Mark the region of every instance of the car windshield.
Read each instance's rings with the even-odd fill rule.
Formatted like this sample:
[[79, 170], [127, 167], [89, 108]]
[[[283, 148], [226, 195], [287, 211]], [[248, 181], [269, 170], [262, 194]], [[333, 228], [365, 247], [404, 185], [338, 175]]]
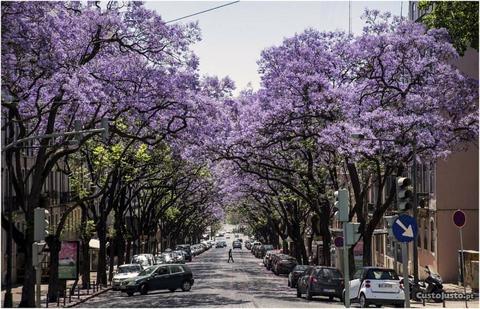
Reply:
[[371, 269], [367, 272], [366, 279], [381, 280], [399, 280], [398, 276], [394, 270], [384, 269]]
[[273, 249], [273, 245], [266, 245], [263, 247], [267, 250], [272, 250]]
[[138, 266], [119, 266], [118, 271], [118, 273], [129, 273], [138, 272], [142, 269]]
[[157, 267], [150, 267], [143, 270], [143, 271], [139, 273], [139, 276], [145, 276], [150, 274], [157, 269], [155, 268]]

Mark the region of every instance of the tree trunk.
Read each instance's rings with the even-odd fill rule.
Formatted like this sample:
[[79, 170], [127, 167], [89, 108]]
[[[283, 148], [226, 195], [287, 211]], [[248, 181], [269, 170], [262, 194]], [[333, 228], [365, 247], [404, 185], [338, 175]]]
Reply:
[[49, 302], [53, 302], [57, 301], [57, 296], [60, 289], [60, 283], [58, 271], [59, 261], [59, 253], [61, 249], [61, 242], [59, 238], [54, 235], [52, 235], [48, 237], [47, 236], [46, 241], [50, 251], [49, 279], [48, 290], [48, 296]]
[[355, 271], [355, 267], [354, 252], [354, 247], [352, 246], [351, 245], [348, 249], [348, 256], [350, 279], [350, 281], [352, 277], [353, 279], [353, 275]]
[[[107, 283], [106, 266], [106, 226], [105, 222], [99, 222], [97, 225], [97, 232], [99, 239], [99, 253], [98, 257], [97, 276], [97, 281], [101, 284], [106, 285]], [[99, 220], [102, 221], [104, 220]]]
[[[25, 247], [25, 272], [22, 293], [21, 301], [18, 307], [35, 307], [35, 283], [36, 279], [35, 275], [35, 271], [32, 264], [32, 255], [33, 233], [33, 224], [27, 224], [26, 237], [27, 243]], [[26, 223], [27, 222], [33, 223], [33, 211], [29, 217], [30, 213], [26, 213], [27, 217]]]
[[89, 243], [91, 238], [82, 238], [82, 245], [81, 249], [82, 261], [81, 273], [82, 285], [82, 289], [86, 289], [88, 286], [89, 281], [90, 283], [90, 264], [89, 247]]
[[323, 245], [322, 249], [323, 259], [323, 265], [330, 266], [331, 264], [331, 253], [330, 249], [331, 245], [331, 233], [329, 227], [329, 217], [327, 216], [322, 216], [320, 220], [320, 228], [322, 237]]
[[110, 283], [113, 279], [113, 269], [114, 265], [115, 249], [115, 242], [113, 237], [110, 237], [109, 244], [109, 271], [108, 280]]
[[368, 266], [372, 265], [372, 240], [374, 228], [370, 228], [371, 225], [368, 225], [365, 230], [363, 237], [363, 264], [364, 266]]
[[129, 263], [131, 259], [131, 255], [130, 257], [131, 251], [131, 240], [129, 239], [127, 239], [125, 254], [125, 259], [126, 263]]

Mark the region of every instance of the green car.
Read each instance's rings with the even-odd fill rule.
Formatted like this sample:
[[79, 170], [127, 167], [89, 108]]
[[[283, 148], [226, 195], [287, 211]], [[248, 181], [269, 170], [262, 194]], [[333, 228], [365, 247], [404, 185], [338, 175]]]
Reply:
[[148, 291], [169, 289], [172, 292], [179, 288], [185, 291], [189, 291], [194, 283], [193, 274], [189, 267], [183, 264], [169, 264], [167, 265], [154, 265], [140, 272], [138, 276], [123, 282], [120, 288], [120, 290], [130, 296], [137, 292], [143, 295], [147, 294]]

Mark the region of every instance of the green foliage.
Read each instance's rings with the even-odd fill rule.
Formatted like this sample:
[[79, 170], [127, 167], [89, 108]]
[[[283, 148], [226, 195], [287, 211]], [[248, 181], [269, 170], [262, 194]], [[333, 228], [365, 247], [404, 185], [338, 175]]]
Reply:
[[479, 27], [478, 20], [479, 2], [475, 1], [426, 1], [424, 0], [419, 2], [419, 8], [426, 11], [431, 10], [422, 17], [421, 21], [430, 28], [446, 28], [451, 36], [453, 45], [457, 50], [460, 55], [464, 55], [464, 53], [469, 46], [479, 51], [478, 46]]

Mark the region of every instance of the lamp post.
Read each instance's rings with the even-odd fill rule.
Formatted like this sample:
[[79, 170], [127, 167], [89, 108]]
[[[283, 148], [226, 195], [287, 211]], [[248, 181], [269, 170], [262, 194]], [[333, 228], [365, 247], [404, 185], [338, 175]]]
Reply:
[[[415, 135], [412, 145], [413, 167], [412, 165], [413, 173], [412, 171], [413, 193], [413, 216], [416, 222], [417, 221], [418, 213], [417, 183], [417, 163], [416, 159], [417, 153], [417, 141]], [[418, 237], [415, 237], [413, 241], [413, 262], [414, 282], [418, 284]], [[380, 147], [382, 150], [383, 142], [391, 142], [395, 143], [397, 141], [393, 139], [384, 139], [370, 138], [366, 138], [364, 134], [358, 133], [354, 133], [350, 136], [355, 139], [361, 140], [380, 141]]]

